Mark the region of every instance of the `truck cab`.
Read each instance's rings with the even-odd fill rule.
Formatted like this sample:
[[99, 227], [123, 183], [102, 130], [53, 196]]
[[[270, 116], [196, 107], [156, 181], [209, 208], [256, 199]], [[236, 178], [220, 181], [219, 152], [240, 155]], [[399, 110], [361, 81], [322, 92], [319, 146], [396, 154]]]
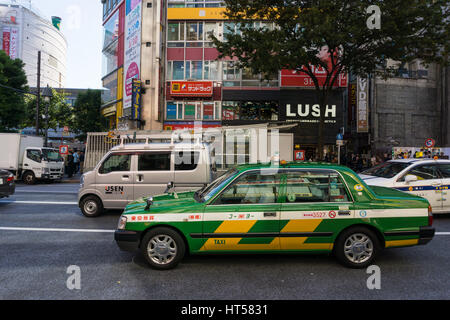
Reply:
[[23, 155], [22, 166], [22, 179], [27, 184], [34, 184], [37, 179], [56, 180], [61, 179], [64, 173], [64, 162], [57, 149], [38, 147], [27, 147]]

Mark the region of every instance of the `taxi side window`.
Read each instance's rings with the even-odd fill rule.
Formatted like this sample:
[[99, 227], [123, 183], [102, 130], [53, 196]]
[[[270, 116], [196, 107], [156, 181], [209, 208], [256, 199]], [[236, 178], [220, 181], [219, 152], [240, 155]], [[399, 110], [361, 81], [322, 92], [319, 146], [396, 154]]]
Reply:
[[144, 153], [138, 155], [138, 171], [170, 171], [171, 155], [169, 152], [163, 153], [157, 152], [159, 153]]
[[313, 170], [309, 171], [287, 172], [286, 203], [296, 203], [319, 202], [346, 202], [350, 201], [346, 188], [340, 176], [336, 173], [320, 170]]
[[131, 155], [129, 154], [112, 154], [104, 161], [99, 170], [100, 175], [101, 174], [105, 174], [113, 172], [119, 172], [130, 171], [131, 161]]
[[413, 168], [404, 175], [400, 180], [401, 181], [405, 181], [406, 174], [407, 175], [413, 175], [417, 177], [417, 180], [427, 180], [438, 179], [440, 178], [437, 169], [436, 165], [420, 165]]
[[280, 185], [280, 174], [265, 174], [261, 172], [252, 172], [243, 175], [235, 181], [221, 194], [214, 204], [230, 204], [234, 205], [247, 204], [264, 204], [277, 203]]
[[450, 178], [450, 164], [439, 164], [438, 167], [440, 172], [442, 176], [442, 177], [447, 179]]

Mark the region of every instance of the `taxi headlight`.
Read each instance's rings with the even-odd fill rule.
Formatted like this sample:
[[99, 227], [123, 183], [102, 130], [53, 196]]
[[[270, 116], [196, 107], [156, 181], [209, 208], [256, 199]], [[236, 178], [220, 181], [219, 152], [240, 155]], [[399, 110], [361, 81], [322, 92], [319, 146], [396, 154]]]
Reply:
[[118, 227], [119, 230], [124, 230], [126, 226], [127, 221], [127, 217], [122, 215], [119, 220]]

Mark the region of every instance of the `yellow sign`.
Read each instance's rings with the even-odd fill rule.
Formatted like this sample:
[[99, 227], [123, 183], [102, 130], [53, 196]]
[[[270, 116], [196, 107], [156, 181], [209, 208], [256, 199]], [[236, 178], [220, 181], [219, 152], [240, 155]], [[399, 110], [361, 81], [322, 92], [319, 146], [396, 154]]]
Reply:
[[227, 20], [227, 17], [224, 16], [225, 8], [168, 8], [168, 20]]

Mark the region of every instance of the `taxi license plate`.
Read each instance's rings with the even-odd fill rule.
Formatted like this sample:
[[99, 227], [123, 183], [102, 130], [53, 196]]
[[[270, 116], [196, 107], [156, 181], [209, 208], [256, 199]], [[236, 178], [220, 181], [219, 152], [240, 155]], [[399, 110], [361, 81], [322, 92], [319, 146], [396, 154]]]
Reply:
[[2, 178], [0, 178], [0, 184], [3, 184], [4, 183]]

